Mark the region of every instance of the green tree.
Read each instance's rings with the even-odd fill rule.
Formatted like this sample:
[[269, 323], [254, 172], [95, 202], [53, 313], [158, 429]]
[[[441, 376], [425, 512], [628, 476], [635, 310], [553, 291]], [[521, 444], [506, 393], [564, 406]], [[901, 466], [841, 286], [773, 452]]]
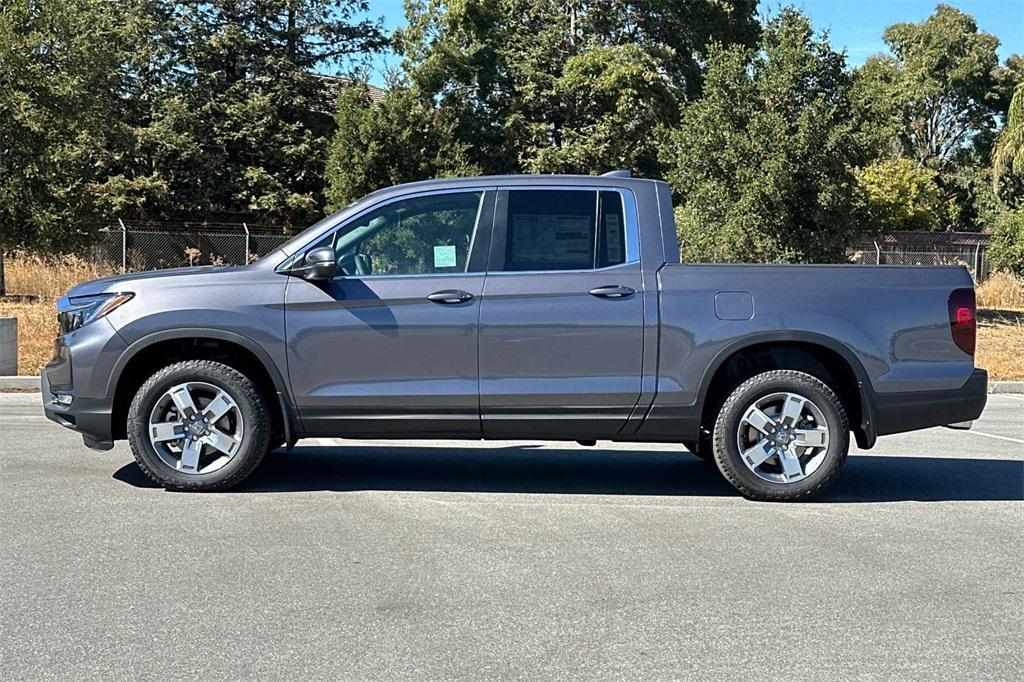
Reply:
[[118, 5], [92, 0], [11, 0], [0, 6], [0, 241], [0, 246], [39, 245], [63, 250], [82, 244], [98, 224], [101, 210], [91, 189], [109, 168], [109, 149], [117, 143], [125, 99], [130, 97], [139, 74], [131, 68], [150, 52], [136, 32], [151, 10], [140, 0], [126, 0]]
[[998, 270], [1004, 270], [1024, 277], [1024, 208], [1019, 208], [1013, 211], [1004, 211], [995, 222], [992, 239], [988, 253], [993, 269]]
[[464, 147], [454, 141], [450, 123], [441, 119], [443, 112], [437, 110], [430, 101], [419, 96], [411, 89], [396, 82], [392, 84], [381, 102], [373, 103], [365, 85], [357, 83], [342, 90], [337, 101], [335, 118], [337, 131], [331, 144], [327, 169], [327, 194], [329, 206], [335, 210], [374, 190], [396, 184], [432, 177], [476, 174], [481, 172], [467, 160]]
[[936, 184], [936, 172], [920, 166], [907, 158], [891, 158], [873, 162], [856, 172], [858, 183], [865, 198], [872, 225], [877, 226], [883, 231], [916, 230], [934, 230], [938, 227], [941, 208], [941, 197]]
[[322, 76], [319, 71], [340, 67], [386, 43], [377, 23], [357, 18], [369, 9], [366, 0], [183, 0], [10, 0], [0, 5], [0, 228], [0, 244], [71, 249], [87, 243], [97, 227], [114, 216], [144, 218], [201, 217], [219, 211], [258, 211], [278, 222], [304, 224], [321, 211], [324, 203], [323, 177], [339, 79]]
[[874, 90], [877, 96], [873, 104], [882, 109], [880, 113], [896, 122], [894, 143], [909, 157], [940, 172], [949, 169], [980, 132], [991, 129], [996, 125], [995, 112], [988, 102], [996, 86], [995, 76], [998, 64], [997, 49], [999, 42], [995, 36], [979, 32], [973, 17], [953, 7], [940, 4], [932, 16], [920, 23], [900, 23], [886, 28], [883, 37], [893, 56], [874, 56], [857, 75], [862, 86]]
[[594, 0], [590, 2], [555, 0], [462, 0], [455, 2], [409, 0], [406, 5], [409, 25], [395, 37], [412, 90], [441, 110], [455, 144], [463, 147], [471, 163], [485, 172], [554, 171], [592, 172], [623, 165], [643, 174], [657, 171], [657, 156], [652, 127], [677, 123], [679, 102], [699, 92], [701, 66], [708, 42], [753, 41], [757, 31], [754, 0]]
[[884, 157], [904, 157], [938, 173], [936, 180], [942, 198], [938, 227], [973, 231], [985, 227], [993, 200], [987, 166], [1000, 117], [1005, 112], [1013, 86], [1020, 78], [1022, 62], [1018, 55], [1011, 56], [1003, 67], [998, 64], [996, 49], [1000, 43], [996, 37], [979, 31], [973, 17], [952, 7], [939, 4], [932, 16], [919, 23], [900, 23], [887, 28], [883, 37], [892, 55], [872, 56], [856, 73], [851, 95], [858, 120], [858, 135], [862, 143], [876, 155]]
[[[129, 188], [156, 169], [171, 191], [148, 203], [163, 213], [254, 210], [287, 224], [303, 224], [314, 218], [324, 207], [323, 179], [329, 141], [334, 130], [332, 112], [340, 80], [319, 75], [318, 69], [382, 47], [386, 42], [376, 23], [354, 18], [369, 8], [366, 0], [279, 0], [268, 2], [191, 0], [174, 4], [173, 62], [177, 66], [153, 112], [152, 123], [138, 135], [139, 162], [111, 182]], [[174, 199], [169, 205], [160, 201], [164, 196]], [[142, 189], [147, 191], [152, 184], [143, 180]]]
[[663, 151], [678, 208], [676, 217], [686, 261], [814, 262], [842, 260], [845, 250], [868, 225], [851, 168], [862, 159], [848, 96], [850, 81], [843, 55], [830, 48], [826, 37], [815, 36], [806, 16], [787, 8], [765, 26], [758, 51], [724, 46], [711, 50], [702, 98], [685, 108], [680, 125], [670, 137]]
[[536, 143], [524, 150], [522, 161], [525, 170], [533, 172], [603, 172], [619, 168], [631, 169], [644, 176], [659, 176], [660, 170], [654, 141], [660, 129], [678, 118], [679, 97], [660, 71], [658, 61], [650, 54], [633, 45], [595, 48], [566, 61], [563, 72], [553, 83], [553, 92], [569, 125], [562, 126], [557, 144], [546, 143], [543, 127], [538, 132]]
[[993, 187], [997, 190], [1001, 178], [1010, 171], [1024, 172], [1024, 82], [1016, 86], [1006, 117], [1004, 126], [997, 140], [993, 150], [992, 161], [993, 165], [992, 172]]

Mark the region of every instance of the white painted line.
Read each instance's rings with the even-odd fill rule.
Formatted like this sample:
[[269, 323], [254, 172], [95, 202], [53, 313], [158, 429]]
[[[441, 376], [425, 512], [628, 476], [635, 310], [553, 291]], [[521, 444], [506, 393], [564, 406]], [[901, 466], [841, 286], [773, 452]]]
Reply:
[[1024, 445], [1024, 440], [1014, 438], [977, 431], [972, 429], [964, 431], [962, 433], [966, 433], [1011, 442]]

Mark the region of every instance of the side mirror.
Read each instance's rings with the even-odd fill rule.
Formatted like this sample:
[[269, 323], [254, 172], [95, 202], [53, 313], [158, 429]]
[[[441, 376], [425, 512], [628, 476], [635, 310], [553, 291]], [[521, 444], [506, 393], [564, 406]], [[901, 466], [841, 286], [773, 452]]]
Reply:
[[317, 281], [331, 279], [337, 275], [337, 267], [334, 248], [329, 247], [320, 247], [307, 252], [302, 262], [289, 269], [287, 274], [300, 277], [309, 281]]

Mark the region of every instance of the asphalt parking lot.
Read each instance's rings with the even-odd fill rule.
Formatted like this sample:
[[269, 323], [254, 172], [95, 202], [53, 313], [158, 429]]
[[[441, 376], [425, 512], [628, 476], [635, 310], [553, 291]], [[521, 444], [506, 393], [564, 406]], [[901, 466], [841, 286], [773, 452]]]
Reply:
[[752, 503], [739, 497], [707, 466], [679, 447], [513, 443], [305, 441], [290, 455], [276, 453], [242, 490], [219, 494], [173, 494], [149, 486], [123, 443], [107, 454], [85, 450], [78, 436], [44, 420], [34, 394], [0, 394], [0, 679], [49, 677], [246, 678], [251, 676], [359, 678], [755, 678], [916, 677], [1021, 679], [1024, 663], [1024, 396], [991, 396], [988, 410], [971, 433], [938, 429], [882, 439], [870, 454], [853, 453], [839, 481], [821, 502], [796, 505]]

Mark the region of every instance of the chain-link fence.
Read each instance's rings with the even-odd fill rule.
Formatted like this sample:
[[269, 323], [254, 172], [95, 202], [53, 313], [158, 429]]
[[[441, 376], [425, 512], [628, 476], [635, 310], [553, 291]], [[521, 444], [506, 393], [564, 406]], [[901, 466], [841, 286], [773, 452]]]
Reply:
[[919, 251], [875, 249], [850, 251], [847, 255], [852, 263], [863, 265], [941, 266], [965, 266], [977, 283], [983, 282], [990, 274], [986, 249], [975, 248], [955, 251], [947, 250]]
[[282, 231], [270, 232], [245, 225], [196, 226], [177, 224], [150, 224], [141, 226], [118, 223], [102, 230], [100, 241], [94, 246], [96, 258], [112, 264], [124, 271], [134, 271], [198, 265], [238, 265], [251, 262], [268, 254], [292, 237]]
[[[245, 223], [232, 224], [226, 223], [211, 224], [163, 223], [128, 224], [119, 221], [104, 229], [94, 251], [96, 258], [107, 262], [124, 271], [133, 271], [199, 265], [238, 265], [251, 262], [268, 254], [292, 237], [283, 228], [251, 227]], [[932, 250], [909, 250], [891, 245], [873, 245], [870, 249], [866, 246], [848, 251], [847, 256], [851, 263], [866, 265], [945, 266], [965, 266], [979, 284], [990, 275], [985, 245], [953, 249], [948, 247]]]

